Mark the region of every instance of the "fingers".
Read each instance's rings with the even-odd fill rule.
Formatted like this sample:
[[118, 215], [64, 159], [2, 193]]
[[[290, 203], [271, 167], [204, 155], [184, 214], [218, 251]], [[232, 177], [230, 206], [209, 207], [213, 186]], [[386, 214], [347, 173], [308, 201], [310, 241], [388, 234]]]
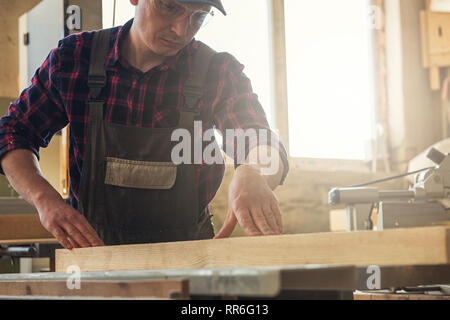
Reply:
[[61, 228], [56, 226], [56, 227], [53, 228], [53, 230], [49, 230], [61, 244], [63, 247], [69, 250], [73, 249], [73, 245], [72, 244], [69, 240], [68, 236]]
[[78, 213], [76, 213], [75, 212], [76, 218], [72, 220], [72, 224], [78, 229], [74, 232], [79, 231], [79, 233], [86, 242], [88, 247], [89, 246], [104, 246], [104, 244], [96, 232], [88, 222], [85, 217]]
[[227, 238], [230, 237], [235, 228], [236, 224], [237, 224], [237, 220], [234, 214], [230, 208], [227, 213], [226, 218], [222, 227], [218, 233], [214, 238], [215, 239]]
[[227, 213], [226, 218], [222, 227], [215, 237], [217, 239], [230, 237], [235, 228], [237, 221], [245, 233], [250, 236], [274, 235], [278, 235], [282, 233], [282, 223], [280, 211], [277, 203], [273, 203], [267, 202], [262, 207], [258, 206], [255, 206], [250, 210], [244, 207], [237, 207], [235, 212], [230, 208]]
[[260, 231], [251, 215], [249, 210], [243, 207], [236, 210], [236, 217], [240, 225], [247, 235], [251, 236], [255, 236], [262, 235], [261, 231]]
[[269, 203], [263, 205], [263, 213], [272, 233], [276, 235], [281, 233], [281, 229], [279, 225], [279, 222], [276, 216], [276, 212], [272, 209], [272, 205]]
[[73, 212], [65, 215], [61, 220], [59, 225], [66, 233], [69, 237], [69, 239], [72, 243], [74, 248], [91, 247], [104, 245], [102, 241], [94, 230], [89, 224], [87, 220], [82, 215], [77, 212]]
[[61, 226], [69, 237], [69, 239], [73, 244], [75, 248], [88, 247], [92, 246], [90, 243], [73, 223], [73, 222], [66, 220], [61, 225]]
[[67, 249], [80, 248], [84, 247], [101, 246], [105, 244], [103, 242], [99, 237], [95, 231], [90, 225], [86, 218], [69, 206], [63, 206], [53, 211], [48, 211], [40, 212], [41, 223], [48, 231], [52, 233], [59, 242]]
[[272, 227], [269, 223], [268, 217], [265, 216], [261, 207], [257, 206], [252, 208], [251, 213], [252, 220], [253, 220], [255, 225], [258, 229], [260, 235], [271, 235], [276, 234], [276, 229], [272, 228]]

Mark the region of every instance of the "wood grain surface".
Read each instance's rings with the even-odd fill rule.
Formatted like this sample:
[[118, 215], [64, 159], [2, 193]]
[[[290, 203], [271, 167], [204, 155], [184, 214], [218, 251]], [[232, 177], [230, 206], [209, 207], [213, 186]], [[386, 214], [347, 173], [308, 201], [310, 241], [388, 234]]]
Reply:
[[360, 266], [375, 265], [417, 265], [446, 264], [450, 263], [450, 228], [442, 227], [431, 227], [376, 231], [369, 231], [342, 233], [328, 233], [236, 238], [170, 243], [131, 245], [87, 248], [68, 250], [56, 250], [56, 271], [63, 272], [71, 265], [77, 265], [83, 271], [124, 270], [134, 270], [220, 268], [248, 266], [276, 266], [322, 264], [330, 265], [343, 264]]

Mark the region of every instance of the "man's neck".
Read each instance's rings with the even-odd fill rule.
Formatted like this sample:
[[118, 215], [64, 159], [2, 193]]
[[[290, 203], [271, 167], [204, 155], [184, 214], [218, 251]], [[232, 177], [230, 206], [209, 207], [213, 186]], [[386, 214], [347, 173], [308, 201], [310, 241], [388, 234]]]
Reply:
[[121, 54], [127, 61], [131, 65], [135, 68], [145, 73], [146, 72], [159, 65], [165, 60], [165, 57], [156, 54], [149, 49], [140, 38], [138, 33], [133, 23], [128, 33], [125, 37], [121, 46]]

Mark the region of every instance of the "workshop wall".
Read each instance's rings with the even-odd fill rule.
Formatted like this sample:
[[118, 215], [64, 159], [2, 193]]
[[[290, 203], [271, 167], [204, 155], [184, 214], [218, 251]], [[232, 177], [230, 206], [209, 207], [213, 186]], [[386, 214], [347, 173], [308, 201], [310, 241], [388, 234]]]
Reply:
[[388, 80], [388, 94], [390, 133], [393, 165], [399, 170], [406, 169], [408, 161], [429, 146], [444, 138], [442, 135], [440, 91], [431, 91], [429, 79], [429, 70], [424, 68], [422, 64], [422, 57], [420, 19], [420, 11], [425, 9], [425, 0], [386, 0], [386, 36]]
[[[313, 170], [304, 168], [291, 161], [290, 165], [291, 169], [284, 185], [279, 187], [275, 193], [279, 201], [283, 220], [283, 225], [284, 233], [288, 234], [307, 233], [326, 232], [330, 231], [330, 210], [335, 209], [344, 209], [343, 205], [332, 209], [328, 204], [328, 192], [335, 187], [341, 187], [354, 185], [387, 177], [386, 173], [372, 173], [367, 170], [366, 172], [345, 170], [339, 170], [330, 166], [328, 170]], [[227, 191], [233, 175], [233, 166], [227, 166], [223, 182], [218, 192], [211, 205], [211, 211], [214, 216], [213, 221], [216, 233], [220, 230], [226, 215], [228, 206], [228, 195]], [[384, 189], [399, 190], [407, 189], [407, 184], [405, 180], [400, 179], [377, 185], [377, 186]], [[235, 230], [232, 236], [242, 236], [245, 234], [239, 226]]]

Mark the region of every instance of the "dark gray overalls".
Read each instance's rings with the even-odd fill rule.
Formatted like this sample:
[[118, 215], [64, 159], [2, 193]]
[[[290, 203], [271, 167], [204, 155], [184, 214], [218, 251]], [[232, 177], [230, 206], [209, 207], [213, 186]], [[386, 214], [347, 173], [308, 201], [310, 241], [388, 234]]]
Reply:
[[195, 172], [193, 164], [175, 165], [171, 159], [171, 152], [176, 143], [171, 141], [171, 133], [178, 128], [189, 129], [193, 137], [194, 119], [198, 115], [197, 104], [203, 93], [203, 89], [210, 62], [215, 53], [212, 49], [201, 46], [202, 50], [198, 50], [194, 59], [195, 74], [186, 81], [184, 91], [185, 100], [178, 126], [174, 128], [152, 128], [128, 126], [106, 122], [103, 116], [105, 101], [101, 100], [101, 92], [106, 83], [105, 61], [109, 50], [110, 29], [97, 31], [94, 35], [89, 70], [90, 99], [87, 103], [90, 115], [86, 148], [79, 190], [79, 209], [107, 245], [165, 242], [208, 239], [213, 238], [214, 232], [210, 214], [200, 218], [198, 191], [194, 184]]

